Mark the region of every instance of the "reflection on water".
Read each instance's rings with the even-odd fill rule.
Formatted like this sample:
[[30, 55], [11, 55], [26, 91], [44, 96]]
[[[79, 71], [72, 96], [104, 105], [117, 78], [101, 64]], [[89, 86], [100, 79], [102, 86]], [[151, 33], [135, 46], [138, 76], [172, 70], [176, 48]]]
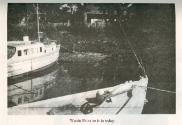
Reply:
[[56, 82], [55, 83], [56, 75], [58, 70], [55, 70], [45, 75], [38, 77], [30, 79], [11, 85], [8, 86], [8, 106], [13, 106], [15, 105], [27, 103], [39, 100], [43, 98], [44, 96], [44, 95], [48, 89], [54, 86]]
[[[113, 64], [114, 63], [113, 59], [109, 59], [104, 61], [94, 63], [84, 62], [80, 62], [56, 64], [56, 65], [52, 67], [47, 70], [44, 70], [41, 74], [40, 71], [37, 75], [27, 76], [26, 76], [22, 79], [19, 78], [15, 80], [9, 80], [8, 83], [9, 84], [8, 89], [8, 106], [12, 106], [31, 102], [60, 96], [87, 91], [106, 87], [113, 86], [122, 82], [126, 80], [131, 80], [131, 73], [128, 67], [127, 68], [129, 74], [128, 75], [126, 71], [121, 64], [121, 62]], [[110, 61], [109, 60], [112, 60], [112, 62]]]

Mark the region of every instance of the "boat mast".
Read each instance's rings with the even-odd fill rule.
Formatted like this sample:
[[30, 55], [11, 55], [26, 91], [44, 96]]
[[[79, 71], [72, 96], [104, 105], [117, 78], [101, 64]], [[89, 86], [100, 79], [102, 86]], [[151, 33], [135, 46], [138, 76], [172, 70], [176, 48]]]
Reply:
[[37, 27], [38, 33], [37, 31], [38, 35], [38, 40], [40, 43], [40, 39], [39, 28], [39, 11], [38, 2], [37, 5], [36, 13], [37, 17], [37, 25], [38, 29]]

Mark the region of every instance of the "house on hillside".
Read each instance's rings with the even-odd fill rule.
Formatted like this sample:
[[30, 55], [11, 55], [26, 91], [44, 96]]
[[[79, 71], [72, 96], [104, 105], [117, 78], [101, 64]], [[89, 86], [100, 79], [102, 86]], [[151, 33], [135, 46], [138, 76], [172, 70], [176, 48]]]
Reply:
[[105, 11], [101, 11], [98, 6], [94, 6], [93, 4], [90, 4], [85, 7], [87, 7], [87, 11], [84, 14], [84, 23], [89, 27], [100, 28], [104, 28], [108, 23], [109, 25], [109, 22], [111, 18], [115, 20], [112, 21], [116, 21], [117, 19], [117, 12], [115, 12], [112, 16], [107, 13], [109, 12]]

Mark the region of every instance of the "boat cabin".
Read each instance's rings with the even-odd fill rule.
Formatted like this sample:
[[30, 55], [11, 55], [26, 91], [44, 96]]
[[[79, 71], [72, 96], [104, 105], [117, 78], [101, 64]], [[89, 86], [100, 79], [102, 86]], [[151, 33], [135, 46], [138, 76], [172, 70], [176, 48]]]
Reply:
[[23, 40], [25, 41], [12, 41], [8, 42], [8, 59], [15, 58], [31, 57], [30, 56], [32, 57], [41, 55], [46, 54], [52, 52], [56, 50], [56, 44], [53, 42], [50, 43], [45, 45], [46, 44], [44, 44], [40, 42], [36, 42], [30, 41], [26, 39]]

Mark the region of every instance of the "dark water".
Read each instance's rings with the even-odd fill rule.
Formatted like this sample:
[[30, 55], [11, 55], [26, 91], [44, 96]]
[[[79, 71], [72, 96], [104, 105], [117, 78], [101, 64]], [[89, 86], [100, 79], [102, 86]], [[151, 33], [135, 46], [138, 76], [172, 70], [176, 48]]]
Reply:
[[[144, 106], [143, 114], [174, 114], [176, 111], [176, 95], [174, 94], [163, 92], [154, 90], [150, 90], [150, 88], [147, 92], [147, 98], [149, 102]], [[168, 84], [172, 84], [174, 83], [170, 83]]]
[[[18, 79], [12, 81], [8, 81], [9, 86], [8, 87], [8, 106], [12, 106], [21, 104], [26, 103], [62, 96], [81, 92], [86, 91], [102, 88], [113, 86], [121, 83], [127, 80], [138, 80], [138, 71], [133, 69], [137, 69], [136, 65], [131, 63], [130, 66], [126, 65], [121, 59], [117, 60], [111, 58], [100, 62], [91, 62], [93, 63], [85, 62], [71, 62], [56, 64], [53, 66], [34, 75], [28, 76], [24, 76], [24, 78]], [[144, 106], [143, 114], [160, 113], [175, 113], [175, 95], [163, 92], [148, 89], [147, 94], [147, 98], [149, 102]], [[152, 86], [152, 83], [149, 82], [149, 86]], [[172, 83], [167, 83], [170, 84]]]

